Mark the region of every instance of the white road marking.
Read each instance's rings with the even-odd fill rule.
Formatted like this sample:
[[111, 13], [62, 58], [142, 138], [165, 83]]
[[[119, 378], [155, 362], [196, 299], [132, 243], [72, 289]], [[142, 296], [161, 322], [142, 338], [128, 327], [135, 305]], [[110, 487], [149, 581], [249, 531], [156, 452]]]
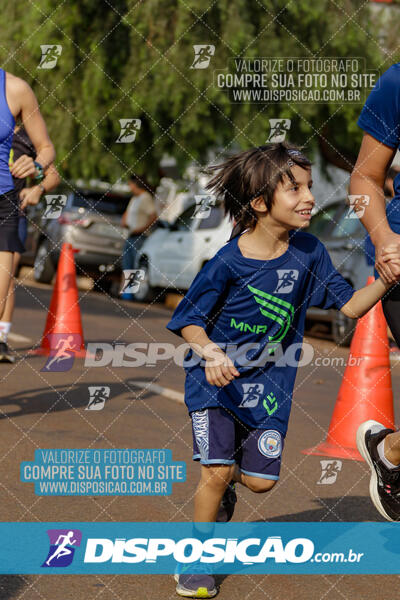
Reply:
[[184, 404], [184, 394], [176, 391], [172, 389], [161, 386], [156, 384], [143, 381], [139, 381], [129, 380], [129, 384], [140, 388], [151, 391], [155, 393], [163, 396], [180, 404]]
[[32, 342], [32, 339], [22, 335], [14, 333], [15, 332], [10, 332], [8, 335], [8, 339], [12, 342], [20, 342], [25, 343]]

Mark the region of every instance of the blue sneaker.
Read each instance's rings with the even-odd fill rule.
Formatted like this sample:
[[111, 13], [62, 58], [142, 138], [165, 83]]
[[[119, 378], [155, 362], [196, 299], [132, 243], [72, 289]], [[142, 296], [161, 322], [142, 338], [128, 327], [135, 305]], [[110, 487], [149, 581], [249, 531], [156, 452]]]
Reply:
[[235, 489], [235, 484], [232, 480], [228, 485], [222, 498], [220, 506], [217, 515], [216, 522], [226, 522], [230, 521], [233, 515], [236, 502], [237, 502], [237, 497]]
[[206, 572], [208, 567], [205, 564], [197, 563], [192, 565], [178, 565], [178, 570], [183, 569], [192, 571], [189, 573], [176, 573], [174, 577], [177, 583], [176, 590], [177, 594], [184, 597], [199, 598], [212, 598], [217, 595], [218, 591], [216, 587], [214, 578]]

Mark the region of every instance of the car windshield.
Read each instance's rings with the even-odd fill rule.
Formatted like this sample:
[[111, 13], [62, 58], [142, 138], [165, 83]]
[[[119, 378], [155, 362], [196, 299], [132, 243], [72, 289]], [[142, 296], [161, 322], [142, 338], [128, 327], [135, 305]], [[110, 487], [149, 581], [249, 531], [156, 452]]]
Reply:
[[352, 208], [347, 206], [337, 223], [337, 224], [332, 232], [332, 238], [360, 237], [364, 237], [366, 235], [366, 231], [359, 218]]
[[328, 236], [330, 231], [332, 230], [343, 210], [344, 202], [337, 202], [320, 210], [317, 214], [312, 217], [310, 225], [306, 230], [308, 232], [318, 237], [324, 238]]
[[212, 229], [218, 227], [221, 223], [224, 217], [224, 211], [222, 206], [211, 206], [209, 212], [202, 217], [199, 223], [198, 229]]
[[199, 205], [193, 204], [183, 212], [175, 221], [176, 229], [181, 230], [189, 230], [212, 229], [218, 227], [221, 223], [224, 217], [224, 212], [222, 206], [208, 206], [203, 207]]
[[77, 191], [79, 192], [74, 192], [72, 203], [73, 208], [83, 208], [104, 214], [115, 215], [122, 215], [127, 207], [130, 198], [114, 194], [94, 193], [84, 193]]
[[195, 220], [194, 216], [197, 206], [193, 204], [182, 213], [178, 216], [174, 223], [175, 229], [181, 231], [187, 231], [195, 229]]

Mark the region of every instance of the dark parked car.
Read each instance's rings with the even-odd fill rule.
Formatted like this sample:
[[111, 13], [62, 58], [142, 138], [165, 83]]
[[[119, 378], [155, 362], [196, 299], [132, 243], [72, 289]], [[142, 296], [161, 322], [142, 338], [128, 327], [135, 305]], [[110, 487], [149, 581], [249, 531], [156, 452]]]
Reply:
[[46, 210], [45, 198], [36, 206], [28, 207], [28, 235], [26, 243], [26, 252], [22, 257], [21, 264], [33, 265], [35, 280], [49, 284], [55, 272], [62, 243], [69, 242], [78, 252], [74, 255], [78, 273], [93, 277], [101, 288], [107, 289], [112, 281], [118, 278], [121, 268], [121, 258], [126, 232], [120, 225], [120, 219], [129, 201], [129, 195], [110, 191], [96, 191], [80, 188], [59, 186], [51, 195], [62, 195], [66, 201], [61, 213], [55, 218], [44, 217]]

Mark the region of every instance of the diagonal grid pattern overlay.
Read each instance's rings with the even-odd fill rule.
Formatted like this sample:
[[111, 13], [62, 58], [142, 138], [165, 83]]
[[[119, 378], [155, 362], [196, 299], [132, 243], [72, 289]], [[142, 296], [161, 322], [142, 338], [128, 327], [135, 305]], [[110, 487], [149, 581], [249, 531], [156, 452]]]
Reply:
[[[48, 388], [55, 397], [47, 407], [28, 428], [21, 428], [18, 424], [16, 418], [9, 417], [3, 410], [2, 415], [7, 425], [15, 428], [15, 434], [19, 436], [0, 459], [3, 463], [17, 449], [19, 444], [29, 442], [29, 454], [35, 448], [39, 447], [32, 435], [38, 427], [43, 425], [47, 418], [59, 403], [66, 403], [78, 421], [82, 421], [82, 425], [87, 428], [90, 435], [84, 447], [92, 447], [98, 442], [107, 444], [111, 447], [119, 447], [110, 431], [115, 423], [120, 423], [124, 418], [131, 419], [140, 402], [141, 410], [147, 412], [165, 435], [178, 439], [183, 446], [182, 458], [188, 459], [191, 450], [189, 440], [190, 422], [187, 420], [178, 427], [172, 422], [167, 420], [152, 407], [153, 399], [147, 400], [145, 391], [138, 392], [128, 381], [122, 379], [115, 369], [106, 368], [107, 376], [126, 393], [135, 395], [135, 399], [121, 408], [111, 421], [101, 427], [97, 427], [83, 412], [81, 407], [77, 409], [72, 401], [68, 401], [68, 394], [82, 381], [89, 375], [89, 369], [83, 369], [75, 379], [62, 385], [62, 391], [48, 378], [41, 374], [31, 360], [19, 352], [19, 361], [6, 372], [2, 381], [5, 385], [8, 379], [17, 374], [23, 368], [39, 377], [41, 385]], [[154, 307], [154, 302], [145, 307], [135, 310], [138, 314], [133, 315], [126, 305], [118, 302], [109, 296], [110, 306], [121, 312], [128, 322], [123, 324], [123, 328], [115, 333], [113, 337], [114, 341], [119, 341], [126, 335], [134, 337], [138, 333], [137, 328], [152, 341], [157, 341], [151, 328], [147, 329], [143, 319], [147, 315], [151, 317], [151, 311]], [[3, 491], [15, 501], [17, 506], [22, 504], [23, 510], [18, 520], [43, 520], [41, 507], [46, 501], [42, 498], [36, 498], [31, 505], [22, 500], [15, 491], [12, 481], [15, 476], [14, 472], [12, 476], [8, 478], [7, 483], [2, 482]], [[126, 501], [117, 496], [110, 500], [105, 498], [92, 500], [98, 509], [97, 516], [91, 518], [99, 520], [103, 519], [118, 520], [115, 516], [115, 506]], [[177, 519], [190, 520], [192, 496], [190, 494], [181, 505], [175, 503], [173, 497], [162, 498], [162, 502], [167, 501], [170, 511], [168, 519], [173, 520]], [[263, 519], [268, 515], [268, 506], [271, 496], [278, 493], [278, 487], [259, 501], [258, 507], [255, 501], [241, 500], [247, 504], [248, 518]], [[313, 461], [308, 457], [301, 456], [298, 462], [293, 469], [288, 469], [291, 473], [281, 480], [279, 486], [284, 486], [287, 478], [292, 477], [303, 491], [312, 498], [319, 499], [315, 492], [303, 479], [297, 472], [307, 461]], [[155, 65], [162, 60], [167, 61], [176, 76], [183, 78], [188, 86], [193, 87], [198, 95], [196, 102], [206, 96], [211, 84], [205, 89], [200, 89], [178, 68], [171, 61], [168, 57], [168, 51], [163, 53], [157, 49], [158, 57]], [[355, 464], [353, 467], [357, 474], [354, 483], [333, 506], [323, 503], [327, 512], [335, 519], [341, 520], [340, 514], [335, 511], [336, 506], [348, 495], [360, 480], [365, 479], [365, 470], [362, 465]], [[186, 2], [180, 2], [181, 10], [187, 10], [189, 15], [195, 19], [181, 37], [187, 34], [199, 22], [204, 25], [203, 19], [207, 12], [214, 6], [215, 2], [211, 3], [203, 13], [193, 9]], [[321, 432], [321, 440], [325, 437], [326, 431], [302, 405], [296, 402], [296, 394], [312, 375], [313, 371], [296, 386], [294, 404]], [[257, 583], [258, 578], [248, 577], [248, 596], [264, 598], [272, 597], [264, 587]], [[158, 123], [159, 128], [162, 132], [161, 136], [168, 135], [173, 143], [177, 144], [188, 156], [192, 160], [197, 161], [188, 148], [184, 146], [181, 140], [175, 139], [171, 132], [174, 123], [166, 130]], [[150, 149], [134, 163], [127, 164], [123, 161], [108, 147], [103, 144], [104, 152], [111, 153], [116, 160], [121, 163], [124, 175], [133, 170]], [[235, 134], [235, 126], [231, 120], [234, 134], [231, 141], [223, 151], [233, 146], [239, 136], [244, 136], [248, 145], [256, 145], [255, 141], [246, 134], [247, 125]], [[47, 306], [35, 289], [27, 286], [22, 282], [24, 289], [43, 312]], [[127, 596], [123, 593], [114, 593], [113, 579], [97, 578], [107, 589], [111, 597], [122, 598]], [[30, 2], [32, 8], [41, 12], [44, 19], [54, 23], [52, 14], [46, 15], [37, 3]], [[40, 597], [45, 597], [40, 594], [37, 583], [31, 585], [18, 597], [30, 596], [33, 587]], [[86, 128], [84, 123], [79, 122], [79, 118], [75, 113], [74, 117], [88, 132], [79, 143], [83, 145], [87, 137], [96, 135], [93, 130]], [[270, 25], [274, 23], [280, 25], [279, 15], [274, 15], [261, 3], [257, 3], [267, 11], [271, 20]], [[149, 119], [156, 121], [154, 115], [148, 114], [144, 107], [136, 103], [133, 95], [132, 99], [138, 110], [145, 113]], [[158, 381], [167, 369], [168, 365], [155, 374], [149, 383]], [[353, 20], [362, 5], [352, 15], [343, 10], [346, 19]], [[132, 31], [137, 35], [143, 37], [138, 28], [129, 22]], [[220, 44], [227, 46], [230, 52], [234, 51], [227, 42], [218, 36]], [[128, 13], [134, 13], [135, 9], [141, 3], [131, 3]], [[85, 507], [87, 500], [83, 499], [77, 499], [76, 506]], [[314, 55], [303, 41], [297, 41], [310, 55]], [[315, 135], [320, 134], [324, 124], [312, 129]], [[82, 294], [80, 300], [83, 307], [89, 293]], [[77, 513], [74, 499], [71, 503], [71, 514]], [[221, 118], [227, 118], [217, 105], [212, 107], [220, 113]], [[135, 85], [126, 93], [120, 88], [121, 94], [125, 97], [134, 90]], [[326, 584], [327, 589], [317, 597], [325, 598], [330, 588]], [[333, 584], [337, 594], [341, 597], [347, 597]], [[286, 26], [281, 24], [286, 34], [293, 36]], [[102, 598], [104, 592], [100, 591], [92, 596]], [[265, 107], [254, 115], [254, 119], [265, 111]], [[170, 443], [170, 437], [167, 441], [159, 447], [168, 447]], [[25, 72], [24, 64], [18, 61], [19, 68]], [[174, 280], [169, 282], [172, 289], [176, 287]], [[298, 111], [298, 118], [308, 122]], [[53, 95], [55, 90], [48, 89], [49, 96]], [[71, 153], [78, 151], [78, 146], [71, 149]], [[58, 10], [65, 3], [60, 3], [54, 11]], [[206, 28], [210, 34], [210, 24], [206, 23]], [[270, 578], [265, 576], [266, 588]], [[119, 15], [126, 22], [127, 15]], [[110, 73], [104, 73], [104, 77], [111, 77]], [[63, 109], [69, 111], [68, 107], [62, 104]], [[115, 10], [111, 3], [107, 3], [111, 9]], [[100, 123], [106, 114], [99, 118]], [[337, 370], [338, 377], [343, 375]], [[94, 60], [89, 56], [85, 56], [89, 60]], [[26, 73], [26, 77], [34, 75]], [[34, 580], [39, 583], [39, 577]], [[103, 39], [107, 38], [107, 31]], [[175, 121], [179, 121], [181, 114]], [[136, 498], [130, 502], [136, 502]], [[175, 597], [172, 593], [169, 597]]]

